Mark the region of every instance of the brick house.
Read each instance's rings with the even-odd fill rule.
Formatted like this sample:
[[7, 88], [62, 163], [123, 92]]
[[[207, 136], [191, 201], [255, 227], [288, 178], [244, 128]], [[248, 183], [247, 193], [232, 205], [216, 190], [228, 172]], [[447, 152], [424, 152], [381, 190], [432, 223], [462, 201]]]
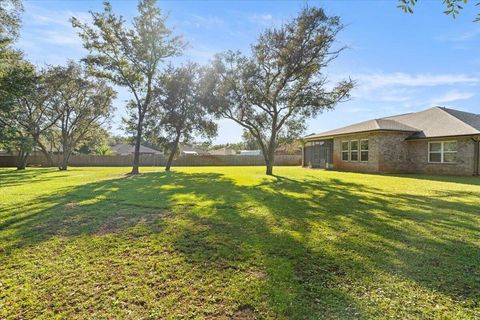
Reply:
[[441, 107], [435, 107], [419, 112], [405, 114], [367, 121], [318, 134], [314, 134], [304, 137], [302, 165], [306, 167], [322, 168], [343, 171], [382, 173], [419, 173], [457, 175], [480, 175], [480, 115]]

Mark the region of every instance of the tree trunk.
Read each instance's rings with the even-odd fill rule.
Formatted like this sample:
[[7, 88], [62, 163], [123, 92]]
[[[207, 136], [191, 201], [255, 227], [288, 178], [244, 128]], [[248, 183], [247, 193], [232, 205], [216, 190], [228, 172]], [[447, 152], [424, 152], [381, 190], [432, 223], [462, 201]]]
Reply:
[[273, 175], [273, 166], [271, 162], [269, 162], [268, 164], [267, 162], [266, 169], [266, 175]]
[[139, 163], [141, 140], [143, 128], [143, 116], [141, 115], [140, 114], [137, 126], [137, 133], [135, 141], [135, 146], [133, 164], [132, 170], [130, 174], [134, 175], [138, 175], [139, 173]]
[[64, 148], [63, 152], [63, 156], [61, 162], [61, 164], [59, 166], [59, 170], [62, 171], [66, 171], [68, 167], [68, 163], [70, 155], [71, 155], [71, 151], [67, 150], [66, 152]]
[[17, 170], [25, 170], [27, 165], [27, 161], [29, 154], [28, 152], [20, 151], [17, 158]]
[[47, 160], [47, 163], [49, 167], [54, 167], [55, 165], [52, 155], [41, 142], [37, 141], [37, 144], [40, 148], [42, 152], [45, 156]]
[[168, 159], [166, 164], [165, 171], [170, 171], [171, 165], [173, 161], [175, 154], [177, 150], [181, 134], [179, 133], [178, 132], [175, 141]]
[[275, 155], [276, 143], [276, 131], [272, 131], [271, 137], [268, 145], [267, 150], [264, 151], [264, 155], [266, 166], [266, 175], [273, 175], [273, 168]]
[[66, 171], [68, 168], [68, 163], [65, 158], [63, 158], [60, 165], [59, 166], [59, 170], [62, 171]]
[[267, 156], [265, 156], [266, 168], [266, 175], [273, 175], [273, 171], [274, 157], [274, 153], [270, 153], [269, 151]]

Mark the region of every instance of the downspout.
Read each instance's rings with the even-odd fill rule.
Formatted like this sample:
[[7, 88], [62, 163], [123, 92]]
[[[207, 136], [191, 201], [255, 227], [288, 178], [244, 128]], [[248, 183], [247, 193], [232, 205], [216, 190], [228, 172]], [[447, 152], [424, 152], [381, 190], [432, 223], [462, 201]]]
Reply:
[[480, 138], [477, 142], [477, 176], [480, 175]]
[[474, 141], [474, 169], [473, 174], [474, 176], [478, 176], [480, 173], [480, 137], [475, 137], [471, 139]]
[[476, 143], [477, 148], [476, 165], [476, 174], [477, 176], [480, 175], [480, 139], [478, 139], [478, 141]]
[[301, 146], [302, 144], [302, 159], [301, 163], [302, 167], [305, 167], [305, 141], [302, 141]]

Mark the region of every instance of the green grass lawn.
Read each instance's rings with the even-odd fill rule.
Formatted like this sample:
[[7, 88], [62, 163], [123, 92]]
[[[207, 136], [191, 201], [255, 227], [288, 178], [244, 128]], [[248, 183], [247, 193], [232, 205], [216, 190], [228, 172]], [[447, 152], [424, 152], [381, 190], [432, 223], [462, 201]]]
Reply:
[[480, 319], [480, 179], [471, 177], [399, 176], [331, 172], [290, 167], [275, 168], [276, 177], [264, 177], [264, 167], [206, 167], [202, 168], [176, 168], [169, 174], [158, 168], [143, 168], [143, 176], [125, 177], [128, 168], [70, 168], [68, 172], [30, 168], [24, 172], [0, 168], [0, 319], [89, 319], [175, 319], [179, 318], [220, 319]]

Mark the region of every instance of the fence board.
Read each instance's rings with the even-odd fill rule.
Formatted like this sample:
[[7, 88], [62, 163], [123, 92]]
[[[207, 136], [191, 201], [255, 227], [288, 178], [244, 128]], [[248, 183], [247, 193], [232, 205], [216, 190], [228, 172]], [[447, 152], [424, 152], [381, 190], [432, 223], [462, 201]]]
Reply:
[[[191, 155], [179, 157], [173, 161], [173, 166], [262, 166], [266, 164], [262, 156], [254, 155], [250, 156], [236, 155]], [[114, 156], [88, 155], [72, 155], [69, 162], [70, 166], [88, 167], [89, 166], [131, 166], [133, 161], [133, 155], [122, 156], [118, 155]], [[282, 166], [296, 166], [301, 165], [301, 155], [275, 155], [275, 165]], [[166, 158], [162, 155], [140, 155], [140, 166], [165, 166], [166, 162]], [[38, 166], [49, 167], [46, 158], [41, 154], [30, 156], [28, 160], [29, 166]], [[16, 160], [16, 156], [0, 156], [0, 167], [15, 167]], [[54, 155], [54, 159], [58, 164], [58, 157]]]

